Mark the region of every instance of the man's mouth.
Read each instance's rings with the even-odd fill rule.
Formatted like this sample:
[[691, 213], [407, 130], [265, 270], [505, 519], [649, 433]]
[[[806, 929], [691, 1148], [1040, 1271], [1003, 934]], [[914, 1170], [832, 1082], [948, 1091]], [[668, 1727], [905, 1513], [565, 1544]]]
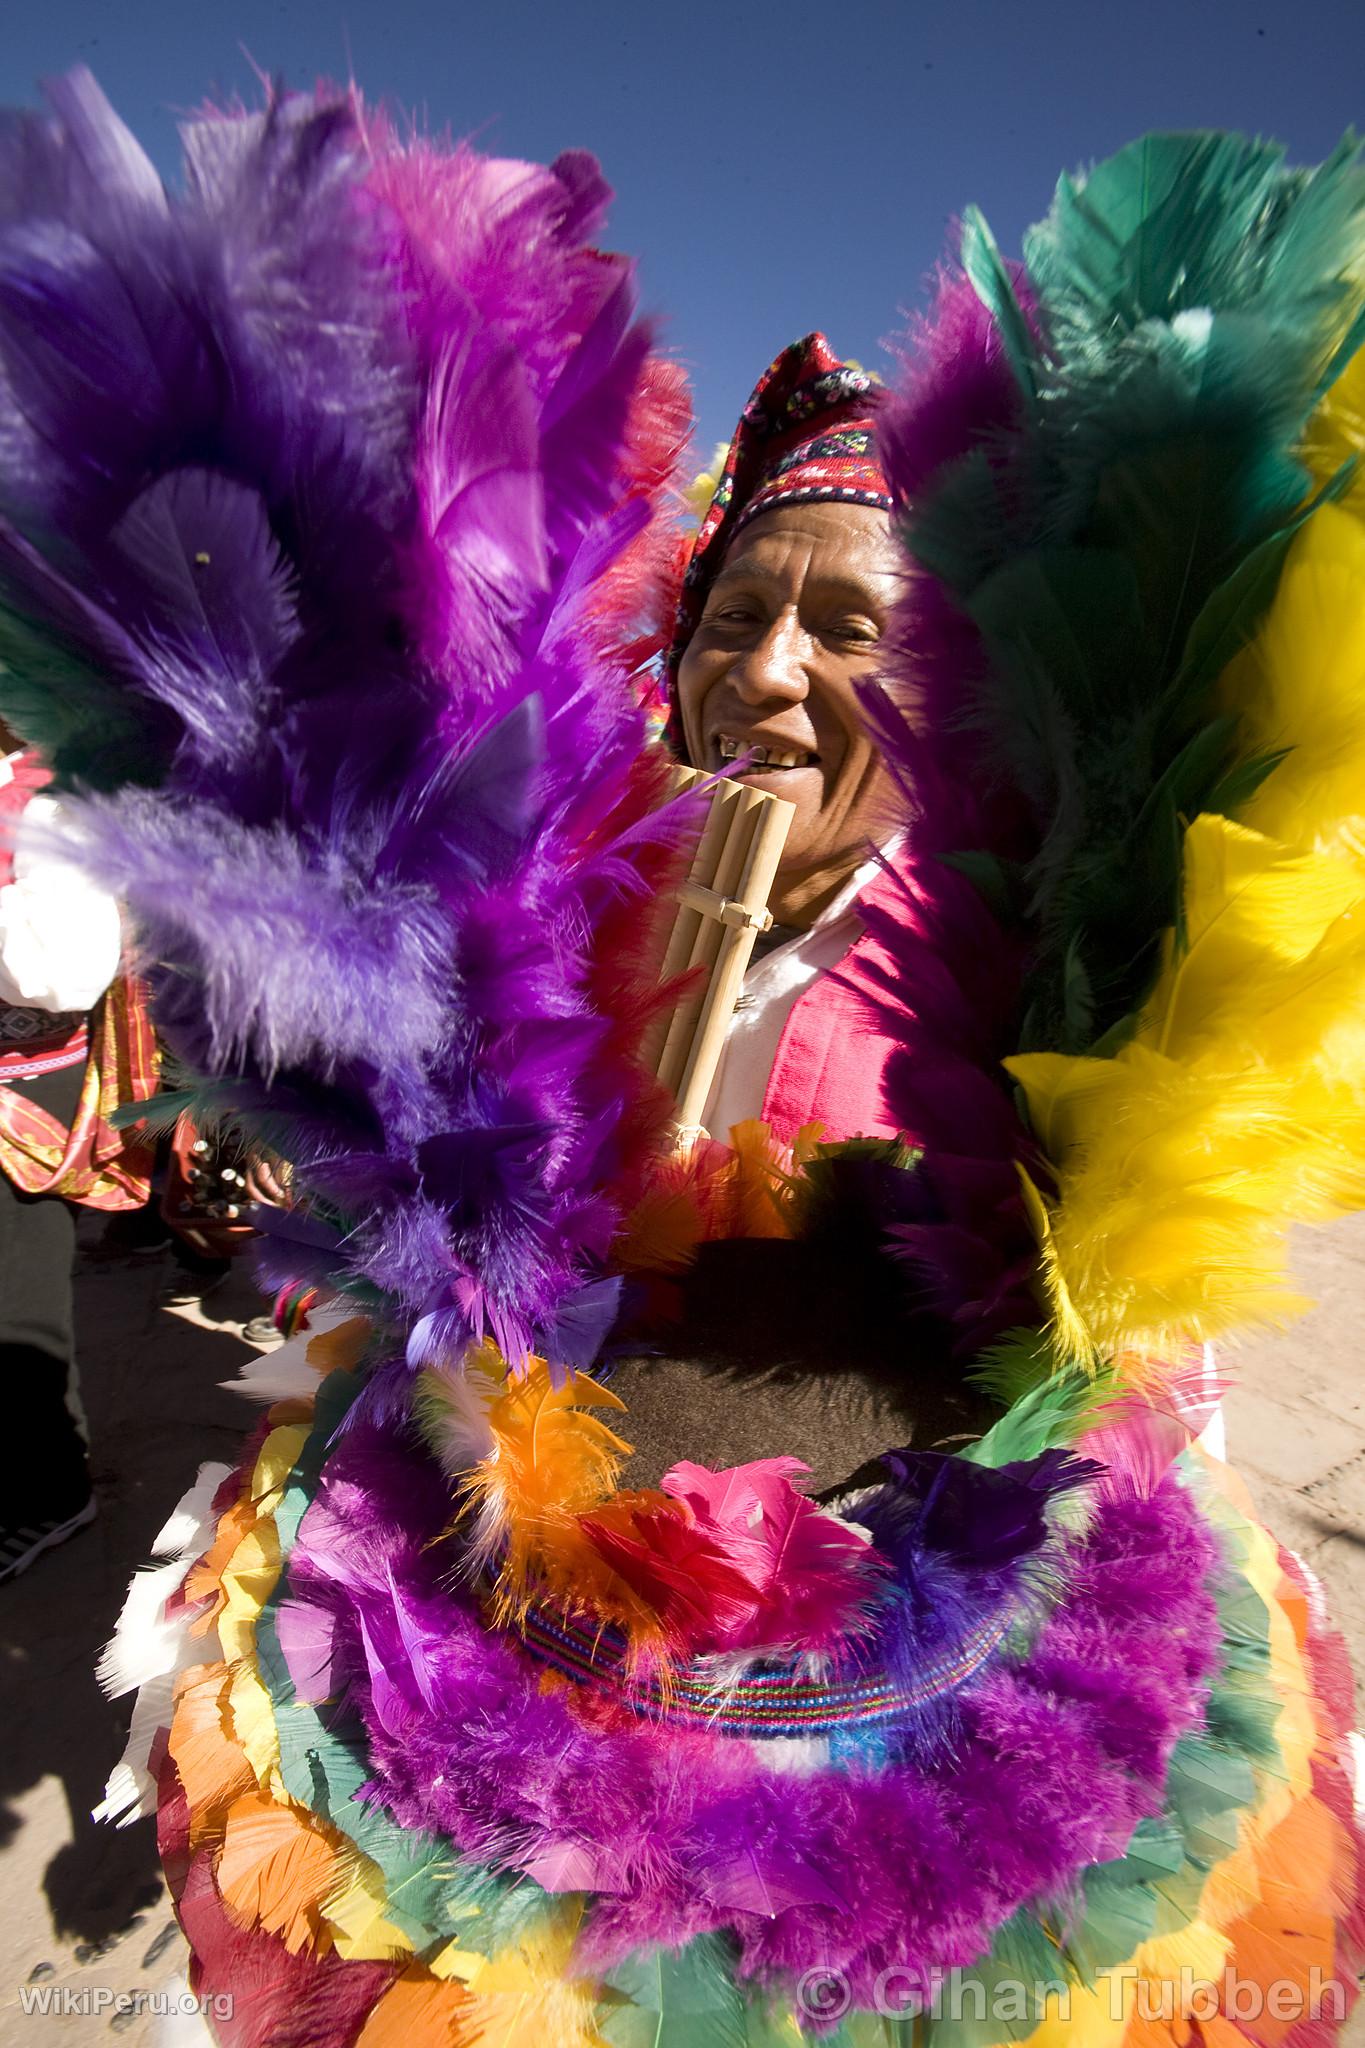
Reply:
[[819, 754], [783, 747], [776, 744], [759, 744], [722, 732], [716, 736], [715, 744], [720, 764], [747, 757], [747, 768], [782, 771], [819, 766]]

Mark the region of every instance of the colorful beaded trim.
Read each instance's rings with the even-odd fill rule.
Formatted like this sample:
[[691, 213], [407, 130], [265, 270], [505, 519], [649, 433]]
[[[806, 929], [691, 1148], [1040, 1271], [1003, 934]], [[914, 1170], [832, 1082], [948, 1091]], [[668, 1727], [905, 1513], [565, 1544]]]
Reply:
[[556, 1617], [533, 1607], [519, 1628], [528, 1653], [578, 1682], [614, 1690], [633, 1713], [667, 1725], [702, 1727], [713, 1733], [749, 1738], [817, 1738], [854, 1725], [889, 1724], [932, 1701], [959, 1690], [986, 1665], [1008, 1635], [1016, 1615], [1007, 1606], [981, 1623], [952, 1653], [918, 1671], [913, 1685], [894, 1685], [882, 1674], [869, 1674], [831, 1683], [795, 1677], [791, 1666], [754, 1670], [734, 1680], [718, 1681], [713, 1669], [696, 1663], [679, 1671], [666, 1689], [651, 1680], [631, 1681], [625, 1676], [625, 1641], [616, 1631], [588, 1621]]

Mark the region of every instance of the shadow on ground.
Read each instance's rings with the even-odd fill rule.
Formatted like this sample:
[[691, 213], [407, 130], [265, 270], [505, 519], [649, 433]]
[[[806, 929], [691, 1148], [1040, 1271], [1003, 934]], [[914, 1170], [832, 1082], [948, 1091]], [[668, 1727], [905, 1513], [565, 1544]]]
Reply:
[[[99, 1513], [96, 1522], [0, 1591], [0, 1853], [34, 1874], [45, 1894], [54, 1942], [99, 1951], [156, 1904], [162, 1893], [153, 1822], [147, 1818], [121, 1830], [90, 1820], [126, 1734], [132, 1699], [109, 1704], [93, 1677], [97, 1655], [114, 1628], [132, 1570], [149, 1559], [152, 1542], [204, 1460], [234, 1461], [253, 1416], [248, 1404], [219, 1386], [252, 1354], [235, 1319], [259, 1312], [261, 1301], [243, 1273], [205, 1304], [200, 1321], [187, 1320], [158, 1304], [169, 1262], [156, 1258], [136, 1266], [81, 1270], [77, 1279], [78, 1338]], [[22, 1837], [36, 1826], [57, 1835], [57, 1802], [35, 1800], [36, 1789], [53, 1778], [62, 1784], [70, 1835], [45, 1857], [40, 1843]]]

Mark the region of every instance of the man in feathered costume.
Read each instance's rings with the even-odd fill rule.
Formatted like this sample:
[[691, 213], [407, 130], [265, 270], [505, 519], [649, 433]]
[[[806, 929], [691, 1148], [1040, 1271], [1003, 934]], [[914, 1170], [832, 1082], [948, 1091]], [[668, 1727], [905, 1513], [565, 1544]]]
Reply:
[[[775, 921], [748, 975], [701, 1118], [706, 1132], [756, 1150], [757, 1198], [743, 1228], [735, 1229], [732, 1154], [689, 1145], [680, 1171], [694, 1236], [719, 1184], [724, 1220], [693, 1248], [659, 1319], [634, 1330], [642, 1350], [615, 1354], [612, 1385], [631, 1410], [632, 1477], [662, 1473], [683, 1443], [710, 1462], [735, 1463], [778, 1439], [806, 1463], [822, 1487], [844, 1480], [894, 1438], [933, 1442], [983, 1420], [926, 1299], [884, 1257], [883, 1234], [853, 1196], [856, 1175], [882, 1177], [880, 1160], [824, 1162], [841, 1186], [821, 1225], [790, 1236], [773, 1206], [768, 1133], [786, 1148], [803, 1132], [833, 1146], [855, 1137], [894, 1140], [917, 1119], [907, 1080], [905, 1001], [888, 1000], [916, 934], [914, 907], [896, 863], [909, 817], [905, 795], [888, 776], [861, 700], [904, 589], [904, 562], [890, 531], [890, 490], [874, 450], [875, 382], [813, 333], [782, 351], [747, 402], [688, 558], [669, 658], [672, 747], [691, 764], [786, 799], [795, 810], [770, 901]], [[1026, 1289], [1031, 1249], [1013, 1167], [1000, 1161], [988, 1205], [1013, 1222], [1014, 1257], [996, 1258], [997, 1273]], [[1004, 1329], [1021, 1311], [1017, 1299], [996, 1321]]]
[[[647, 933], [690, 826], [639, 704], [672, 552], [662, 498], [684, 427], [679, 387], [634, 321], [629, 268], [592, 245], [606, 194], [585, 157], [541, 169], [403, 143], [341, 96], [191, 124], [184, 195], [171, 199], [86, 77], [6, 129], [0, 284], [0, 708], [44, 745], [80, 827], [73, 851], [131, 906], [165, 1034], [202, 1080], [193, 1096], [292, 1159], [306, 1200], [271, 1219], [267, 1264], [324, 1291], [311, 1331], [249, 1373], [270, 1411], [239, 1470], [202, 1473], [134, 1590], [105, 1675], [141, 1692], [107, 1814], [157, 1809], [165, 1865], [219, 2040], [237, 2048], [798, 2043], [1317, 2044], [1343, 2014], [1361, 1950], [1360, 1842], [1351, 1821], [1345, 1664], [1313, 1586], [1194, 1443], [1209, 1401], [1199, 1344], [1278, 1310], [1284, 1227], [1361, 1199], [1361, 536], [1358, 492], [1365, 176], [1349, 148], [1309, 175], [1237, 137], [1154, 137], [1070, 184], [1011, 271], [976, 216], [876, 430], [885, 494], [915, 569], [891, 614], [863, 710], [910, 805], [849, 1017], [874, 1009], [884, 1112], [676, 1149], [639, 1046], [656, 1002]], [[684, 1415], [655, 1483], [622, 1487], [636, 1387], [673, 1301], [694, 1358], [701, 1275], [735, 1248], [827, 1271], [856, 1254], [887, 1308], [845, 1343], [912, 1411], [858, 1474], [811, 1475], [776, 1421], [747, 1463], [694, 1463]], [[832, 501], [810, 500], [797, 527], [758, 510], [723, 565], [808, 549]], [[967, 1388], [981, 1415], [954, 1445], [913, 1410], [921, 1384]], [[786, 732], [798, 777], [854, 739], [819, 727]], [[721, 756], [755, 736], [726, 700], [710, 739]]]
[[[687, 566], [670, 664], [676, 689], [675, 740], [694, 766], [730, 773], [795, 805], [772, 904], [783, 956], [752, 982], [702, 1121], [721, 1136], [745, 1118], [760, 1116], [786, 1140], [818, 1114], [829, 1136], [895, 1135], [899, 1124], [886, 1094], [893, 1039], [876, 1033], [876, 1015], [838, 1000], [859, 968], [845, 964], [856, 902], [882, 871], [868, 849], [895, 832], [897, 804], [858, 699], [858, 681], [874, 672], [878, 650], [900, 594], [903, 565], [889, 527], [890, 495], [873, 446], [873, 381], [835, 357], [818, 333], [786, 349], [762, 379], [746, 406]], [[804, 934], [799, 956], [788, 950], [797, 932]]]

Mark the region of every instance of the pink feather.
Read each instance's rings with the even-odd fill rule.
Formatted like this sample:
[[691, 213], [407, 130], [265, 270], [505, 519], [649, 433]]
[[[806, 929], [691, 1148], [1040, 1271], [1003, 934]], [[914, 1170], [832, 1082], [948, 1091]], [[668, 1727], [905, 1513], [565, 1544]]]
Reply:
[[1211, 1376], [1202, 1358], [1187, 1366], [1178, 1367], [1150, 1390], [1136, 1389], [1096, 1410], [1096, 1425], [1079, 1440], [1077, 1448], [1108, 1467], [1100, 1491], [1125, 1498], [1151, 1498], [1173, 1463], [1206, 1427], [1229, 1383]]
[[859, 1532], [829, 1515], [799, 1493], [789, 1477], [808, 1470], [799, 1460], [775, 1457], [717, 1473], [689, 1462], [676, 1465], [661, 1481], [664, 1493], [679, 1503], [679, 1510], [622, 1499], [617, 1512], [593, 1515], [583, 1526], [616, 1571], [656, 1608], [675, 1643], [689, 1654], [828, 1652], [849, 1639], [865, 1620], [880, 1577], [879, 1559]]

